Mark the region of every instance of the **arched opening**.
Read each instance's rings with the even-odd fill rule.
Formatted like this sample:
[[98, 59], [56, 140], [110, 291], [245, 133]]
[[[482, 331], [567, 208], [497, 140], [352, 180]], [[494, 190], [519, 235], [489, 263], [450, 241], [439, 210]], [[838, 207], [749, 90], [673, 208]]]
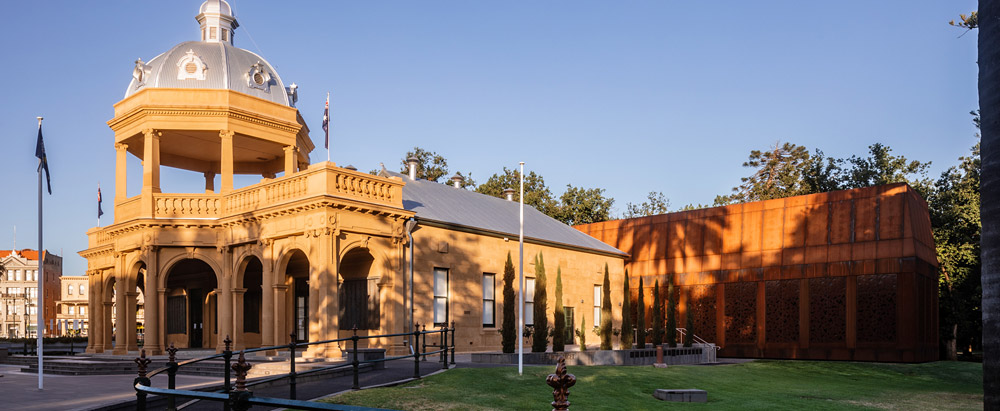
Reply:
[[117, 301], [115, 288], [116, 280], [114, 276], [110, 276], [103, 287], [102, 299], [100, 308], [104, 323], [103, 333], [104, 351], [110, 351], [113, 349], [116, 336], [116, 317], [115, 302]]
[[260, 346], [261, 342], [262, 294], [262, 282], [263, 266], [260, 260], [256, 256], [252, 256], [247, 258], [240, 286], [245, 290], [243, 295], [242, 308], [242, 323], [243, 341], [247, 347], [255, 347]]
[[172, 342], [178, 347], [196, 348], [211, 347], [215, 345], [217, 329], [216, 319], [217, 305], [214, 291], [217, 287], [216, 275], [212, 267], [203, 261], [195, 259], [186, 259], [177, 263], [170, 268], [166, 276], [166, 308], [165, 312], [167, 344]]
[[134, 324], [138, 345], [140, 347], [144, 346], [145, 340], [145, 321], [144, 303], [146, 266], [145, 263], [140, 263], [136, 277], [136, 286], [134, 292], [136, 292], [136, 298], [134, 302], [135, 306], [134, 308], [135, 312]]
[[304, 252], [300, 250], [294, 250], [289, 257], [285, 272], [285, 282], [292, 297], [285, 307], [288, 309], [291, 328], [287, 333], [294, 333], [297, 342], [307, 342], [309, 335], [309, 262]]
[[341, 330], [349, 330], [356, 326], [360, 330], [379, 330], [380, 314], [379, 295], [376, 278], [370, 275], [374, 258], [366, 249], [357, 248], [348, 252], [341, 260], [339, 271], [341, 278], [339, 294], [339, 324]]

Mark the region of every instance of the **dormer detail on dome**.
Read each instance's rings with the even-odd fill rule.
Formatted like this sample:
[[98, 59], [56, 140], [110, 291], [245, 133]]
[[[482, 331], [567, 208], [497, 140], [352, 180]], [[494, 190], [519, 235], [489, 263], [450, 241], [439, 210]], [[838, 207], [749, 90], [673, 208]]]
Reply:
[[193, 50], [188, 50], [186, 54], [179, 59], [177, 65], [178, 69], [177, 80], [184, 80], [191, 79], [200, 80], [205, 80], [205, 74], [207, 67], [203, 61], [199, 56], [195, 55]]
[[224, 0], [207, 0], [200, 6], [199, 13], [196, 18], [200, 25], [202, 41], [233, 44], [233, 34], [235, 30], [239, 25], [234, 17], [230, 5]]
[[269, 74], [265, 65], [258, 61], [258, 62], [252, 65], [247, 75], [247, 83], [249, 87], [262, 90], [269, 93], [269, 89], [271, 80], [271, 75]]

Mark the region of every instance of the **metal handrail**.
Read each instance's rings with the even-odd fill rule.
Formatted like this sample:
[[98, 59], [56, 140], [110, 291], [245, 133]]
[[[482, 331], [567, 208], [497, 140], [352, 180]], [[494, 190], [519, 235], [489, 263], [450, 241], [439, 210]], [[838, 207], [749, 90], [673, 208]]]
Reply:
[[[134, 382], [137, 399], [137, 409], [144, 410], [146, 396], [152, 394], [168, 396], [168, 410], [174, 410], [175, 397], [187, 397], [199, 400], [224, 401], [224, 409], [228, 410], [237, 404], [242, 407], [248, 404], [263, 405], [272, 405], [310, 410], [358, 410], [370, 408], [352, 407], [329, 408], [325, 406], [306, 405], [311, 403], [296, 400], [296, 380], [298, 375], [306, 375], [350, 367], [354, 368], [352, 389], [360, 389], [358, 374], [361, 365], [411, 358], [414, 360], [414, 379], [420, 379], [419, 363], [430, 355], [439, 354], [444, 370], [449, 366], [448, 351], [451, 350], [451, 364], [455, 364], [455, 325], [453, 321], [450, 327], [444, 326], [430, 330], [417, 328], [411, 333], [358, 336], [356, 327], [352, 329], [353, 335], [349, 337], [302, 343], [296, 342], [294, 332], [290, 336], [292, 341], [288, 344], [240, 350], [239, 364], [230, 366], [234, 353], [231, 349], [231, 339], [227, 336], [224, 341], [225, 347], [223, 353], [187, 360], [179, 363], [174, 360], [177, 349], [171, 345], [168, 349], [169, 359], [166, 367], [153, 371], [147, 378], [146, 367], [152, 360], [145, 358], [145, 350], [141, 350], [141, 356], [135, 360], [139, 367], [139, 376]], [[219, 392], [206, 392], [175, 389], [176, 374], [182, 366], [220, 358], [224, 360], [225, 376], [223, 389]], [[295, 372], [295, 349], [301, 347], [345, 342], [350, 341], [353, 346], [353, 359], [348, 363], [316, 368], [303, 372]], [[245, 382], [246, 373], [251, 367], [244, 359], [245, 353], [286, 349], [290, 352], [289, 373], [261, 379], [250, 383]], [[393, 337], [412, 337], [410, 348], [413, 354], [368, 360], [359, 360], [358, 341]], [[291, 400], [255, 397], [245, 388], [288, 378]], [[151, 387], [150, 377], [167, 372], [169, 377], [167, 389]], [[441, 345], [429, 345], [441, 349], [427, 352], [426, 334], [441, 334]], [[230, 369], [237, 371], [236, 390], [231, 390]], [[422, 335], [425, 343], [422, 351], [417, 343]], [[451, 345], [448, 344], [448, 333], [452, 334]]]
[[[696, 334], [692, 333], [692, 337], [695, 343], [707, 345], [711, 344]], [[679, 328], [675, 328], [682, 338], [686, 335], [686, 328], [682, 328], [678, 327]], [[722, 348], [715, 344], [714, 346], [716, 350], [720, 350]]]

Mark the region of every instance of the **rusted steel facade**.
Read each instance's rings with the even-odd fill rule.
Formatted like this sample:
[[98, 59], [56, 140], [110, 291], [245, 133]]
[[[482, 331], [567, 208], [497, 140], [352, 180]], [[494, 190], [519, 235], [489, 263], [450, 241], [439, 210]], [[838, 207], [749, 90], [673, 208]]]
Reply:
[[894, 184], [612, 221], [578, 226], [580, 230], [630, 254], [631, 298], [636, 300], [640, 276], [644, 279], [648, 320], [654, 280], [660, 280], [661, 299], [666, 300], [665, 280], [672, 279], [676, 287], [678, 326], [686, 324], [686, 315], [693, 315], [694, 333], [723, 347], [719, 355], [732, 357], [914, 362], [938, 360], [937, 261], [926, 202], [906, 184]]

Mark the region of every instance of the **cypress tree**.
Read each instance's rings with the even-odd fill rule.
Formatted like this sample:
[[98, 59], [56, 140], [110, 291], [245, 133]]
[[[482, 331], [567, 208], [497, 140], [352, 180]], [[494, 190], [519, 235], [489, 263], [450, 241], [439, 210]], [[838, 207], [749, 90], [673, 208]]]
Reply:
[[563, 303], [563, 297], [561, 275], [561, 267], [557, 267], [557, 273], [555, 293], [556, 305], [555, 303], [553, 340], [553, 352], [560, 352], [565, 351], [565, 336], [566, 330], [565, 315]]
[[675, 290], [673, 282], [673, 274], [668, 277], [668, 288], [667, 325], [666, 334], [667, 338], [667, 342], [670, 347], [677, 347], [677, 342], [676, 329], [677, 325], [676, 316], [676, 308], [677, 302], [675, 296]]
[[660, 297], [658, 285], [658, 280], [656, 280], [654, 284], [654, 294], [653, 292], [654, 300], [653, 311], [651, 320], [652, 324], [652, 339], [654, 344], [654, 348], [662, 343], [664, 338], [662, 300]]
[[545, 352], [548, 344], [548, 333], [549, 329], [547, 319], [547, 307], [546, 278], [543, 257], [540, 252], [536, 258], [536, 273], [534, 294], [533, 317], [534, 321], [533, 328], [532, 352]]
[[646, 330], [645, 313], [644, 294], [643, 279], [640, 275], [639, 288], [637, 300], [637, 322], [636, 320], [637, 333], [636, 342], [637, 348], [645, 348], [646, 340]]
[[606, 262], [602, 288], [601, 320], [600, 325], [601, 341], [600, 350], [612, 350], [612, 315], [610, 291], [610, 283], [608, 267]]
[[624, 277], [623, 294], [623, 299], [621, 312], [622, 322], [622, 326], [620, 338], [622, 349], [631, 349], [633, 341], [633, 329], [630, 296], [630, 289], [628, 273], [626, 268]]
[[586, 351], [586, 322], [585, 313], [581, 317], [581, 325], [579, 330], [576, 334], [579, 336], [580, 342], [579, 347], [580, 345], [580, 351]]
[[693, 319], [694, 315], [694, 307], [691, 298], [690, 291], [687, 294], [687, 306], [685, 322], [685, 330], [684, 341], [683, 343], [684, 347], [691, 347], [693, 343], [693, 337], [694, 335], [693, 330], [694, 324]]
[[515, 309], [516, 305], [515, 296], [513, 285], [515, 277], [510, 251], [508, 254], [504, 269], [504, 275], [503, 280], [504, 284], [503, 293], [503, 320], [501, 329], [502, 339], [502, 349], [504, 353], [513, 353], [515, 348], [517, 333], [515, 318]]

